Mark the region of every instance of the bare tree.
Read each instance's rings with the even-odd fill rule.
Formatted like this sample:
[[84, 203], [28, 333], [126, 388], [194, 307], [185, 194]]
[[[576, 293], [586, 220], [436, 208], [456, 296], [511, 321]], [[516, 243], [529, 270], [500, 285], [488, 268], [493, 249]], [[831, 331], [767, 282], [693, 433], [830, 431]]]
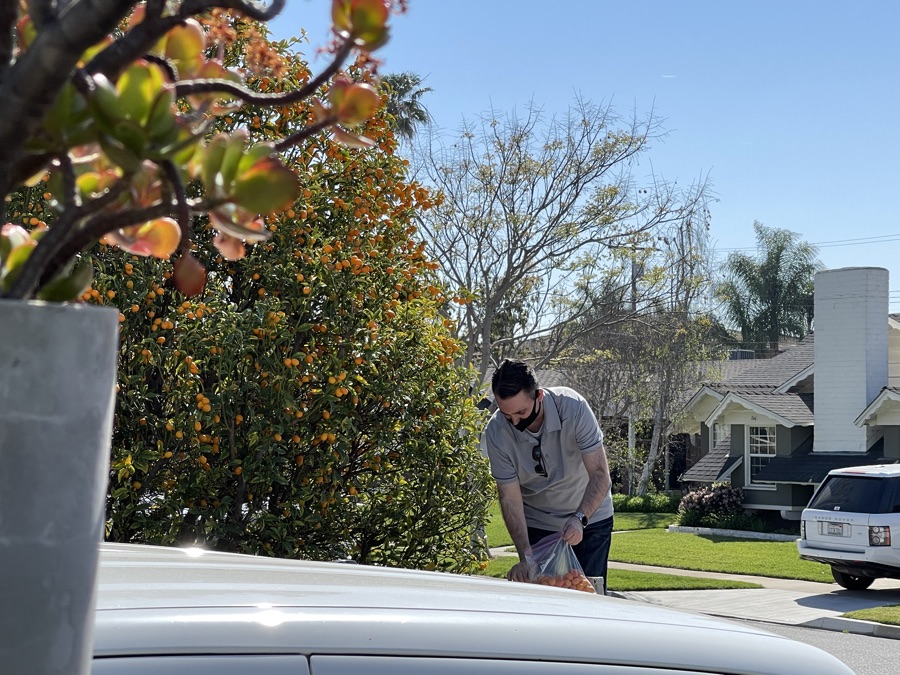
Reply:
[[635, 253], [655, 250], [664, 229], [681, 223], [707, 200], [703, 183], [685, 190], [652, 178], [647, 185], [637, 185], [632, 173], [640, 155], [648, 150], [650, 141], [663, 136], [657, 116], [621, 118], [610, 105], [596, 105], [578, 98], [563, 116], [546, 116], [540, 108], [530, 104], [524, 116], [487, 114], [476, 123], [466, 122], [452, 144], [444, 144], [436, 131], [416, 144], [413, 161], [419, 179], [440, 191], [437, 207], [427, 212], [420, 223], [446, 283], [464, 301], [458, 313], [459, 331], [466, 344], [465, 363], [475, 366], [483, 378], [493, 359], [506, 352], [521, 352], [524, 344], [533, 345], [545, 363], [579, 336], [622, 318], [620, 298], [631, 289], [628, 273]]
[[[661, 457], [666, 457], [672, 421], [683, 402], [684, 393], [692, 389], [702, 378], [704, 361], [720, 357], [720, 346], [713, 336], [715, 325], [702, 310], [702, 296], [710, 288], [705, 211], [700, 210], [667, 232], [656, 251], [634, 257], [631, 298], [622, 302], [621, 321], [607, 324], [604, 329], [581, 335], [561, 360], [575, 385], [605, 419], [605, 427], [613, 430], [637, 423], [650, 431], [651, 437], [644, 447], [629, 446], [627, 450], [611, 456], [611, 463], [619, 470], [626, 493], [645, 494]], [[640, 306], [636, 298], [644, 298]]]

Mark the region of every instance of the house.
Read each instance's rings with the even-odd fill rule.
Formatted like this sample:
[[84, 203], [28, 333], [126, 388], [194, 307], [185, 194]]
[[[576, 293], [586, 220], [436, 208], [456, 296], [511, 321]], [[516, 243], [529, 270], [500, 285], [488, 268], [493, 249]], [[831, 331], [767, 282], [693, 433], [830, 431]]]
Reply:
[[771, 359], [752, 361], [753, 365], [725, 380], [701, 386], [686, 404], [678, 430], [693, 435], [699, 445], [701, 457], [680, 478], [685, 483], [728, 482], [743, 489], [746, 509], [777, 511], [786, 519], [798, 519], [814, 490], [832, 468], [900, 461], [900, 317], [888, 314], [888, 271], [881, 268], [860, 267], [821, 271], [815, 277], [815, 332]]

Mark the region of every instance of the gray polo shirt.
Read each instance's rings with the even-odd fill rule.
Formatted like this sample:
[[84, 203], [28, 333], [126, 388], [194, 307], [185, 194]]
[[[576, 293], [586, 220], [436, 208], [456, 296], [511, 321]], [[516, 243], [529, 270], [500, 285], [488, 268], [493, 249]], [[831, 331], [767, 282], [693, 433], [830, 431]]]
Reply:
[[[544, 420], [539, 440], [547, 477], [537, 474], [531, 448], [539, 441], [531, 433], [517, 431], [498, 409], [488, 422], [483, 438], [490, 462], [492, 476], [498, 484], [518, 482], [521, 488], [527, 526], [554, 531], [561, 530], [566, 520], [578, 510], [588, 482], [588, 474], [581, 455], [602, 448], [602, 432], [586, 400], [574, 390], [566, 387], [543, 388]], [[613, 515], [611, 494], [610, 493], [590, 518], [591, 523], [606, 519]]]

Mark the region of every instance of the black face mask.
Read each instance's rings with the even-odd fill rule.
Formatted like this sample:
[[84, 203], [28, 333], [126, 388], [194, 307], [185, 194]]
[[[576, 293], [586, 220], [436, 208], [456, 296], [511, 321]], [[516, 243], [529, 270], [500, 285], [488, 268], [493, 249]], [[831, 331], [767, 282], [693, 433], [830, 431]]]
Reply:
[[518, 431], [524, 432], [535, 420], [541, 411], [537, 407], [537, 398], [536, 396], [532, 412], [526, 417], [521, 419], [513, 425]]

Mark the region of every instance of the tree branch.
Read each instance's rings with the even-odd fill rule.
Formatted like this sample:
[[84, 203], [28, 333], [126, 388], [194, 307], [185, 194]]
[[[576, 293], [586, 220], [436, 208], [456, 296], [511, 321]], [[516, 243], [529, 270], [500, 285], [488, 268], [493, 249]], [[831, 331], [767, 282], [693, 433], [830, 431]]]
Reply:
[[86, 71], [91, 74], [102, 73], [112, 80], [126, 67], [149, 52], [159, 39], [175, 26], [183, 23], [187, 19], [215, 8], [234, 9], [254, 20], [265, 21], [272, 19], [283, 9], [286, 0], [274, 0], [268, 8], [263, 9], [238, 0], [189, 1], [183, 5], [177, 15], [163, 17], [164, 2], [149, 3], [144, 21], [134, 26], [124, 35], [94, 57], [86, 67]]
[[30, 297], [46, 283], [50, 281], [53, 273], [48, 270], [59, 270], [87, 244], [71, 251], [70, 242], [79, 235], [73, 232], [81, 219], [106, 207], [121, 195], [127, 187], [127, 181], [122, 180], [101, 197], [91, 201], [84, 207], [71, 207], [66, 209], [40, 240], [22, 267], [16, 280], [4, 297], [15, 299], [22, 299]]
[[329, 66], [298, 90], [281, 93], [259, 93], [230, 81], [217, 79], [190, 80], [177, 83], [175, 88], [176, 96], [180, 98], [194, 94], [218, 93], [229, 94], [247, 103], [271, 106], [278, 104], [291, 104], [304, 100], [313, 94], [338, 71], [352, 51], [355, 45], [349, 40], [345, 40], [342, 44]]
[[305, 139], [333, 125], [338, 119], [334, 116], [330, 116], [325, 119], [317, 122], [294, 133], [275, 144], [274, 149], [278, 152], [282, 152], [298, 144]]
[[185, 250], [189, 245], [191, 234], [190, 209], [184, 185], [176, 167], [171, 160], [167, 160], [162, 163], [162, 167], [169, 182], [171, 184], [176, 202], [176, 216], [181, 232], [181, 247]]
[[16, 39], [16, 31], [15, 31], [17, 15], [15, 2], [8, 0], [5, 2], [0, 2], [0, 79], [3, 79], [5, 73], [12, 63], [13, 51]]
[[58, 19], [39, 32], [25, 54], [8, 69], [0, 83], [0, 98], [4, 106], [4, 113], [0, 120], [0, 145], [3, 149], [5, 168], [0, 168], [1, 187], [5, 195], [11, 187], [11, 178], [17, 172], [12, 169], [20, 159], [25, 141], [33, 137], [43, 122], [44, 115], [65, 83], [86, 48], [99, 42], [114, 29], [133, 7], [133, 0], [83, 0], [70, 6]]

